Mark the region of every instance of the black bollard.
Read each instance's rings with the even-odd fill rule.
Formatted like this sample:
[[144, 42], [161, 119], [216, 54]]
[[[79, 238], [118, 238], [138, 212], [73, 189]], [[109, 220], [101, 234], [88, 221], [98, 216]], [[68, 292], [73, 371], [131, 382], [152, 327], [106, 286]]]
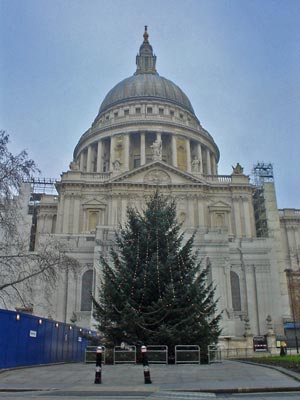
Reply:
[[101, 378], [102, 368], [102, 347], [100, 346], [98, 346], [96, 352], [96, 365], [95, 380], [94, 384], [101, 384], [102, 382]]
[[149, 362], [148, 364], [147, 350], [146, 346], [141, 346], [142, 357], [142, 361], [144, 370], [144, 383], [146, 384], [150, 384], [152, 383], [150, 375]]

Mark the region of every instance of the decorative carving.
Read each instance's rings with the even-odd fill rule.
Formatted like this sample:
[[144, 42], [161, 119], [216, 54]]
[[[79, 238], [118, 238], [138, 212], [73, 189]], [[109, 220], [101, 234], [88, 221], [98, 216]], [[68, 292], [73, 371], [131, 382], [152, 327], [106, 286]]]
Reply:
[[116, 160], [114, 160], [112, 164], [113, 164], [113, 167], [114, 171], [120, 171], [121, 163], [117, 158]]
[[79, 165], [78, 161], [72, 160], [74, 161], [70, 162], [69, 166], [70, 170], [74, 171], [78, 171], [79, 169]]
[[179, 223], [183, 224], [186, 220], [186, 213], [184, 212], [180, 212], [178, 219]]
[[269, 314], [266, 318], [266, 323], [268, 334], [268, 335], [272, 335], [274, 334], [273, 327], [272, 318]]
[[234, 168], [232, 165], [233, 173], [231, 174], [236, 175], [243, 175], [243, 168], [238, 162]]
[[186, 139], [181, 137], [179, 137], [176, 139], [177, 149], [177, 162], [178, 168], [182, 170], [186, 170], [187, 168], [187, 156], [186, 143]]
[[156, 139], [150, 147], [152, 148], [153, 154], [153, 160], [156, 161], [162, 160], [162, 144], [161, 140]]
[[250, 323], [250, 321], [248, 317], [249, 316], [245, 316], [244, 321], [244, 326], [245, 330], [244, 337], [247, 337], [252, 336], [251, 328]]
[[195, 155], [194, 159], [193, 159], [191, 164], [192, 168], [192, 172], [199, 173], [200, 171], [201, 163]]
[[156, 184], [171, 184], [171, 179], [169, 175], [164, 171], [159, 169], [155, 169], [150, 171], [145, 175], [144, 180], [145, 183]]

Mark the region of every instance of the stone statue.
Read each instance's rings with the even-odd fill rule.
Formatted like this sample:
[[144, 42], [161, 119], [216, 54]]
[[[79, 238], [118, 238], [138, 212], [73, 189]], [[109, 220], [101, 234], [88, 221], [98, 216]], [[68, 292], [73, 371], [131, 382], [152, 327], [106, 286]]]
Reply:
[[200, 160], [198, 160], [196, 156], [195, 156], [192, 162], [192, 172], [199, 173], [200, 171], [200, 167], [201, 163]]
[[150, 147], [152, 148], [153, 154], [153, 161], [162, 160], [162, 144], [161, 140], [156, 139]]
[[74, 171], [78, 171], [79, 169], [79, 163], [77, 161], [73, 160], [74, 161], [70, 162], [69, 166], [70, 170]]
[[114, 160], [112, 164], [113, 164], [114, 171], [119, 171], [121, 166], [121, 164], [119, 160], [117, 159], [115, 160]]
[[236, 175], [242, 175], [243, 173], [243, 168], [238, 162], [234, 168], [232, 165], [233, 170], [233, 174]]

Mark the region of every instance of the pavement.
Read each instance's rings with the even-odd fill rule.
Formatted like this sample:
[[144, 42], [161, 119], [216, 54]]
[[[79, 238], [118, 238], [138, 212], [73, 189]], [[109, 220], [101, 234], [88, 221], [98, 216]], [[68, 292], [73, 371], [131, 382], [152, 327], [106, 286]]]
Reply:
[[270, 391], [299, 391], [300, 399], [300, 374], [290, 372], [281, 368], [271, 368], [242, 362], [226, 360], [222, 362], [205, 365], [193, 365], [189, 364], [173, 365], [164, 365], [154, 364], [150, 365], [152, 384], [144, 385], [143, 367], [139, 365], [120, 364], [116, 365], [103, 365], [102, 372], [102, 384], [94, 384], [95, 372], [95, 365], [79, 363], [50, 365], [10, 370], [0, 370], [0, 394], [9, 393], [36, 391], [55, 391], [63, 393], [86, 393], [115, 392], [117, 398], [117, 393], [122, 392], [132, 393], [136, 392], [143, 393], [156, 393], [159, 398], [159, 393], [174, 391], [218, 393], [240, 393]]

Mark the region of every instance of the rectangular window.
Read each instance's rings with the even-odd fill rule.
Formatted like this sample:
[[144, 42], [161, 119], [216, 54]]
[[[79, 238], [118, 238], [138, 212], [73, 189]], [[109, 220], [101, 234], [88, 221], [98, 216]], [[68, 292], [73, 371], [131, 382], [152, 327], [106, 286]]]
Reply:
[[141, 114], [141, 109], [142, 108], [138, 107], [135, 109], [136, 113], [137, 114]]
[[114, 116], [115, 118], [118, 117], [118, 112], [114, 112]]
[[170, 116], [174, 116], [174, 111], [172, 110], [170, 110]]
[[163, 108], [159, 108], [159, 115], [163, 115], [164, 113], [164, 109]]
[[152, 107], [147, 107], [147, 112], [148, 114], [152, 114], [152, 110], [153, 112]]
[[124, 114], [125, 116], [129, 115], [129, 109], [125, 109], [127, 110], [124, 110]]

